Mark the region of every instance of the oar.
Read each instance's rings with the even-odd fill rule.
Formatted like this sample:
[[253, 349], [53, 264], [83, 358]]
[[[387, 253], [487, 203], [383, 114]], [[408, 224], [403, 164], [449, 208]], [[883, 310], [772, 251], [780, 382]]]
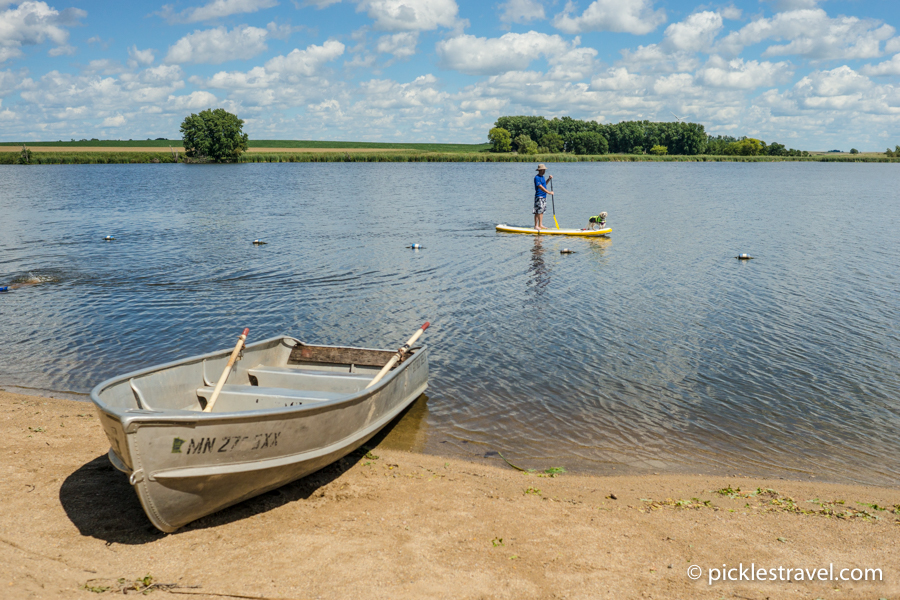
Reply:
[[208, 401], [206, 406], [202, 412], [211, 412], [216, 401], [223, 387], [234, 364], [238, 359], [240, 353], [244, 346], [244, 344], [249, 332], [249, 328], [245, 328], [239, 337], [238, 341], [220, 378], [211, 396]]
[[[555, 213], [555, 196], [551, 193], [551, 197], [553, 209], [553, 215], [554, 221], [556, 225], [557, 230], [561, 229], [560, 228], [557, 221]], [[553, 191], [552, 177], [551, 176], [550, 182], [551, 192]]]
[[381, 380], [402, 357], [418, 339], [430, 325], [430, 322], [426, 322], [398, 351], [366, 387], [367, 388], [371, 387]]

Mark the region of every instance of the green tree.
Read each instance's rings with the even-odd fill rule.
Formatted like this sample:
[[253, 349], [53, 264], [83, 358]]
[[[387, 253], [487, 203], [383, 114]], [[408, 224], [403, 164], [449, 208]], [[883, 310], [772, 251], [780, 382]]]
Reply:
[[649, 149], [649, 154], [658, 155], [664, 155], [668, 154], [668, 150], [666, 146], [658, 145], [654, 145]]
[[540, 142], [542, 146], [546, 147], [548, 152], [553, 153], [558, 153], [563, 151], [565, 142], [562, 136], [552, 131], [541, 137]]
[[492, 145], [491, 152], [510, 152], [512, 148], [511, 143], [512, 138], [508, 130], [500, 127], [496, 127], [491, 129], [488, 135], [488, 139]]
[[183, 143], [187, 157], [212, 160], [218, 162], [228, 161], [237, 159], [248, 147], [248, 135], [241, 132], [244, 121], [233, 114], [219, 108], [214, 110], [208, 109], [185, 118], [180, 128], [183, 136]]
[[786, 147], [779, 143], [773, 142], [767, 149], [767, 154], [770, 156], [784, 156], [786, 153]]
[[577, 154], [583, 155], [606, 154], [609, 147], [608, 142], [602, 134], [591, 131], [583, 131], [574, 135], [572, 139], [572, 143], [573, 151]]
[[538, 150], [538, 145], [528, 135], [520, 134], [513, 141], [513, 145], [518, 153], [523, 154], [537, 154]]
[[495, 126], [506, 129], [514, 140], [521, 135], [526, 135], [532, 140], [538, 140], [545, 134], [549, 132], [549, 123], [543, 116], [505, 116], [498, 118]]
[[730, 155], [753, 156], [759, 155], [763, 149], [763, 144], [760, 140], [752, 138], [744, 138], [739, 141], [728, 144], [724, 150], [724, 153]]
[[859, 154], [859, 150], [855, 148], [851, 148], [850, 153], [851, 154]]

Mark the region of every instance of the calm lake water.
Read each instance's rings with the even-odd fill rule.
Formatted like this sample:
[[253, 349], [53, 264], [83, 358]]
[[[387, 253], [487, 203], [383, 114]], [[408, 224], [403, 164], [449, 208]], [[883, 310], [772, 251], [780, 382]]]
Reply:
[[[230, 346], [244, 326], [255, 340], [286, 333], [310, 343], [396, 347], [429, 319], [430, 389], [391, 433], [393, 441], [423, 451], [476, 457], [497, 451], [526, 467], [560, 466], [601, 473], [678, 472], [785, 476], [896, 485], [900, 474], [900, 210], [898, 165], [795, 163], [753, 164], [551, 164], [560, 226], [584, 227], [589, 216], [608, 210], [612, 236], [599, 240], [497, 234], [495, 223], [530, 224], [533, 165], [523, 164], [332, 164], [0, 166], [0, 282], [41, 281], [0, 296], [0, 385], [85, 392], [108, 376]], [[414, 241], [426, 247], [418, 252], [403, 248]], [[737, 261], [744, 251], [756, 260]]]

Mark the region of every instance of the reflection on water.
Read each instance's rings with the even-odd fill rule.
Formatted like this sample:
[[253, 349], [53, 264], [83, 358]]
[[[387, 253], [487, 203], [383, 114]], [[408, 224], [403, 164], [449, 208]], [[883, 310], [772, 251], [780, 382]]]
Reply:
[[543, 246], [544, 240], [543, 236], [535, 235], [533, 241], [533, 246], [531, 252], [531, 262], [528, 272], [527, 285], [531, 293], [532, 299], [538, 301], [543, 294], [545, 289], [550, 284], [550, 270], [545, 262], [544, 257], [545, 250]]
[[[900, 473], [900, 328], [900, 281], [896, 165], [793, 164], [562, 164], [553, 166], [560, 227], [581, 227], [601, 202], [613, 231], [610, 238], [594, 239], [498, 234], [494, 224], [531, 219], [533, 166], [522, 164], [288, 164], [0, 166], [0, 282], [19, 286], [0, 298], [0, 385], [85, 392], [107, 377], [228, 346], [245, 326], [254, 340], [288, 333], [310, 343], [396, 348], [426, 319], [431, 373], [428, 391], [387, 436], [401, 447], [476, 457], [499, 450], [514, 463], [613, 473], [655, 471], [761, 474], [812, 474], [832, 480], [895, 484]], [[483, 192], [477, 197], [459, 197], [454, 191], [463, 177]], [[757, 258], [747, 262], [733, 258], [744, 251]], [[370, 193], [390, 186], [391, 195]]]
[[410, 452], [422, 452], [426, 447], [428, 407], [428, 396], [424, 393], [400, 415], [391, 426], [389, 432], [380, 443], [379, 447]]

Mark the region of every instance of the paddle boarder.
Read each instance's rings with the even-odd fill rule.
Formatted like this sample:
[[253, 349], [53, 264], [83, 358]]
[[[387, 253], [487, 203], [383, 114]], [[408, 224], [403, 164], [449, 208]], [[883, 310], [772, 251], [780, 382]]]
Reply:
[[539, 164], [536, 170], [537, 174], [534, 179], [535, 192], [533, 214], [534, 212], [534, 227], [536, 230], [549, 229], [543, 225], [543, 214], [546, 209], [546, 197], [548, 193], [552, 196], [554, 192], [547, 190], [546, 186], [551, 179], [552, 181], [552, 175], [545, 177], [546, 168], [544, 164]]

